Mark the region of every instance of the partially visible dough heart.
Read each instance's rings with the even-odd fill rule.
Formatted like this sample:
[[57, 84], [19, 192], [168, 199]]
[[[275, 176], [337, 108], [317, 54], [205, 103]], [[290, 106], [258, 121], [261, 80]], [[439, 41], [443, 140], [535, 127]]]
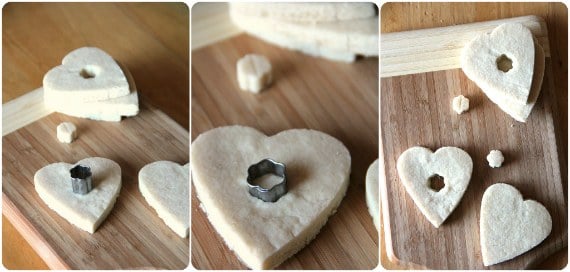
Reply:
[[[461, 199], [469, 183], [473, 168], [473, 163], [471, 157], [466, 152], [459, 148], [455, 147], [442, 147], [435, 152], [423, 147], [412, 147], [403, 152], [398, 159], [397, 164], [397, 169], [402, 183], [409, 194], [420, 210], [435, 227], [439, 227], [457, 206]], [[443, 177], [445, 186], [438, 191], [433, 190], [430, 186], [430, 178], [436, 175]]]
[[380, 220], [379, 201], [378, 203], [379, 195], [378, 183], [379, 181], [379, 163], [377, 158], [370, 166], [367, 171], [366, 176], [366, 201], [368, 208], [369, 212], [372, 216], [373, 222], [377, 229], [380, 229]]
[[85, 47], [74, 50], [63, 58], [62, 65], [53, 68], [45, 75], [43, 80], [44, 96], [50, 96], [52, 100], [75, 102], [85, 102], [110, 99], [127, 95], [130, 93], [129, 86], [127, 79], [119, 66], [112, 57], [99, 48], [91, 47]]
[[513, 103], [510, 99], [501, 96], [496, 93], [489, 90], [485, 91], [489, 99], [500, 107], [504, 112], [508, 114], [516, 120], [520, 122], [526, 122], [538, 98], [541, 91], [545, 67], [545, 56], [543, 48], [539, 44], [535, 44], [535, 70], [533, 76], [531, 90], [528, 100], [526, 104]]
[[[302, 129], [287, 130], [270, 137], [252, 128], [239, 126], [217, 128], [201, 134], [192, 144], [191, 157], [192, 179], [203, 208], [212, 224], [228, 246], [249, 267], [255, 269], [269, 269], [278, 265], [301, 249], [316, 236], [330, 215], [334, 213], [344, 196], [348, 185], [351, 161], [349, 152], [340, 141], [324, 133], [312, 130]], [[246, 180], [248, 167], [265, 158], [269, 158], [285, 164], [289, 191], [276, 202], [264, 202], [249, 194]]]
[[77, 227], [90, 233], [94, 233], [97, 228], [105, 219], [112, 209], [121, 188], [121, 169], [119, 165], [113, 161], [105, 158], [94, 157], [84, 159], [77, 162], [77, 164], [91, 167], [92, 176], [92, 184], [93, 188], [87, 195], [81, 195], [73, 193], [71, 183], [70, 170], [74, 165], [61, 162], [48, 165], [37, 171], [34, 176], [34, 185], [37, 192], [41, 199], [53, 210], [65, 219]]
[[188, 235], [189, 225], [189, 164], [182, 166], [176, 163], [168, 161], [158, 161], [146, 165], [140, 170], [138, 175], [139, 181], [139, 188], [146, 201], [153, 207], [159, 216], [175, 233], [184, 238]]
[[126, 67], [119, 64], [127, 78], [130, 90], [128, 95], [105, 100], [86, 102], [79, 102], [67, 99], [63, 100], [58, 99], [58, 96], [52, 96], [48, 94], [44, 94], [44, 100], [46, 107], [58, 112], [77, 117], [103, 121], [112, 121], [116, 122], [121, 121], [123, 116], [133, 116], [139, 113], [138, 93], [135, 82], [130, 72]]
[[[509, 23], [498, 26], [490, 33], [486, 33], [479, 36], [464, 46], [461, 56], [461, 66], [466, 75], [472, 80], [489, 96], [493, 95], [502, 99], [509, 99], [511, 103], [526, 104], [530, 93], [533, 77], [535, 57], [535, 52], [533, 36], [529, 29], [521, 24], [515, 23]], [[512, 68], [506, 72], [498, 69], [498, 62], [505, 60], [504, 56], [512, 61]]]
[[488, 266], [506, 261], [526, 252], [542, 242], [549, 234], [552, 228], [552, 219], [547, 209], [535, 200], [523, 200], [522, 196], [518, 190], [510, 185], [502, 183], [497, 183], [487, 188], [483, 196], [481, 207], [480, 222], [481, 248], [484, 265]]

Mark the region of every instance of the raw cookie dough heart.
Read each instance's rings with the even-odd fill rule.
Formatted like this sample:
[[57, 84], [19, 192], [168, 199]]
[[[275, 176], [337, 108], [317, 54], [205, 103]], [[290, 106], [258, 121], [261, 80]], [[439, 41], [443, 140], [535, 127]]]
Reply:
[[504, 112], [508, 114], [516, 120], [520, 122], [526, 122], [538, 98], [541, 91], [545, 67], [545, 56], [543, 48], [539, 44], [535, 44], [535, 70], [533, 76], [531, 90], [528, 100], [528, 103], [524, 104], [514, 103], [509, 99], [496, 94], [496, 93], [488, 90], [484, 90], [490, 100], [499, 106]]
[[[397, 169], [402, 183], [408, 193], [421, 211], [426, 217], [436, 228], [440, 226], [456, 207], [461, 199], [469, 183], [472, 174], [473, 164], [471, 157], [462, 149], [455, 147], [442, 147], [435, 152], [423, 147], [412, 147], [403, 152], [398, 159], [397, 164]], [[430, 187], [430, 178], [437, 176], [443, 177], [445, 185], [438, 192]]]
[[74, 50], [63, 58], [62, 65], [53, 68], [45, 75], [43, 80], [44, 96], [49, 96], [53, 99], [60, 101], [86, 102], [91, 101], [104, 100], [124, 96], [130, 93], [129, 86], [127, 79], [119, 66], [112, 57], [99, 48], [91, 47], [85, 47]]
[[129, 84], [130, 92], [128, 95], [105, 100], [86, 102], [82, 102], [72, 101], [68, 99], [64, 100], [60, 100], [57, 95], [52, 97], [50, 94], [44, 94], [44, 100], [46, 107], [58, 112], [77, 117], [103, 121], [112, 121], [116, 122], [121, 121], [123, 116], [133, 116], [138, 114], [139, 110], [138, 95], [135, 82], [129, 70], [124, 66], [119, 64], [119, 65], [126, 76]]
[[379, 173], [379, 164], [377, 159], [370, 165], [366, 174], [366, 201], [368, 208], [369, 212], [373, 219], [374, 224], [379, 230], [380, 226], [380, 222], [379, 201], [378, 203], [379, 195], [378, 183]]
[[[461, 56], [461, 66], [466, 75], [472, 80], [489, 96], [489, 92], [495, 95], [504, 99], [508, 99], [513, 103], [526, 104], [528, 99], [531, 88], [534, 70], [535, 52], [533, 36], [529, 29], [521, 24], [515, 23], [509, 23], [498, 26], [490, 34], [486, 33], [477, 37], [466, 45], [463, 50]], [[510, 59], [512, 68], [505, 72], [499, 69], [507, 70]]]
[[145, 165], [138, 173], [140, 191], [150, 206], [154, 208], [159, 216], [175, 233], [184, 238], [188, 235], [189, 223], [189, 164], [182, 166], [176, 163], [168, 161], [158, 161]]
[[83, 230], [93, 233], [104, 220], [112, 209], [121, 188], [121, 169], [119, 165], [113, 161], [105, 158], [94, 157], [81, 160], [76, 164], [90, 167], [92, 174], [92, 190], [88, 193], [84, 195], [75, 194], [72, 189], [71, 182], [70, 171], [75, 165], [61, 162], [48, 165], [37, 171], [34, 176], [34, 185], [37, 192], [41, 199], [53, 210], [69, 222]]
[[[287, 130], [270, 137], [252, 128], [239, 126], [230, 126], [213, 129], [202, 134], [192, 143], [191, 154], [192, 179], [203, 209], [206, 213], [209, 220], [226, 243], [247, 266], [254, 269], [266, 269], [275, 267], [301, 249], [316, 236], [329, 217], [334, 213], [344, 196], [348, 185], [351, 161], [349, 152], [340, 141], [324, 133], [312, 130], [302, 129]], [[289, 191], [274, 203], [266, 202], [249, 195], [246, 179], [248, 167], [268, 157], [285, 164]]]
[[480, 224], [481, 246], [484, 265], [488, 266], [506, 261], [526, 252], [542, 242], [549, 234], [552, 228], [552, 219], [547, 209], [535, 200], [523, 200], [522, 196], [518, 190], [510, 185], [502, 183], [497, 183], [487, 188], [483, 196], [481, 205]]

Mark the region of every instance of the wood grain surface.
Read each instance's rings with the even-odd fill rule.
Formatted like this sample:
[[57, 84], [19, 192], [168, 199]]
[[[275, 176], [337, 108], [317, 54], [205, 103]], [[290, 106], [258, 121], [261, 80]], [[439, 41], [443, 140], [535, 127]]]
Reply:
[[[167, 160], [184, 164], [188, 162], [189, 139], [187, 131], [163, 113], [153, 108], [143, 107], [136, 117], [124, 119], [120, 123], [95, 121], [71, 117], [58, 113], [54, 113], [12, 133], [2, 138], [3, 213], [23, 235], [51, 269], [131, 269], [145, 267], [153, 267], [167, 269], [184, 269], [189, 263], [189, 239], [182, 239], [166, 226], [153, 209], [147, 203], [138, 188], [138, 172], [144, 165], [159, 160]], [[120, 194], [110, 214], [93, 235], [75, 227], [48, 207], [38, 196], [34, 188], [34, 175], [37, 170], [49, 164], [59, 162], [73, 163], [87, 157], [104, 157], [113, 160], [121, 166], [122, 184]], [[78, 127], [78, 138], [70, 144], [59, 143], [55, 134], [57, 125], [65, 121], [72, 122]]]
[[[361, 59], [352, 64], [333, 62], [304, 55], [300, 53], [279, 48], [247, 35], [243, 34], [192, 52], [192, 139], [196, 138], [199, 134], [215, 127], [238, 124], [253, 127], [269, 135], [291, 128], [311, 128], [327, 133], [343, 142], [352, 155], [352, 170], [349, 188], [335, 215], [331, 216], [317, 237], [302, 250], [279, 266], [278, 269], [372, 269], [378, 265], [378, 233], [366, 208], [364, 180], [367, 167], [378, 157], [378, 58]], [[192, 265], [199, 269], [247, 269], [228, 248], [210, 224], [199, 205], [199, 201], [193, 192], [192, 197]], [[273, 65], [274, 81], [270, 88], [258, 95], [239, 90], [236, 77], [236, 61], [246, 53], [258, 53], [266, 56]]]
[[[545, 19], [548, 28], [551, 57], [548, 62], [551, 71], [546, 75], [545, 84], [550, 88], [545, 88], [537, 106], [531, 116], [536, 114], [537, 109], [545, 107], [542, 103], [549, 104], [552, 117], [552, 125], [548, 129], [553, 132], [543, 145], [556, 143], [561, 177], [561, 192], [555, 192], [563, 195], [543, 202], [547, 205], [555, 205], [556, 199], [562, 199], [562, 208], [567, 209], [567, 158], [567, 100], [567, 9], [565, 5], [557, 3], [389, 3], [381, 6], [381, 29], [383, 33], [447, 26], [465, 23], [469, 23], [527, 15], [538, 15]], [[421, 83], [421, 87], [432, 86], [422, 91], [434, 96], [441, 97], [442, 101], [449, 101], [450, 92], [472, 92], [473, 84], [465, 78], [459, 69], [439, 72], [392, 78], [390, 84], [383, 79], [381, 85], [381, 91], [384, 95], [384, 88], [402, 82], [407, 86]], [[531, 267], [541, 268], [559, 269], [567, 265], [567, 247], [542, 262], [531, 264]], [[420, 267], [391, 262], [386, 249], [386, 240], [383, 234], [385, 226], [382, 226], [381, 237], [381, 262], [383, 267], [390, 269], [422, 268]], [[499, 110], [492, 108], [489, 113], [485, 112], [485, 117], [476, 117], [480, 125], [491, 122], [497, 125], [498, 115], [503, 113]], [[443, 141], [452, 142], [451, 138], [436, 137], [429, 132], [417, 139], [418, 143], [432, 137], [434, 142], [424, 144], [435, 149]], [[532, 198], [536, 195], [544, 197], [544, 189], [532, 185], [519, 188], [525, 197]], [[475, 165], [479, 164], [486, 172], [477, 175], [506, 176], [505, 170], [501, 168], [498, 172], [489, 173], [489, 169], [485, 169], [484, 158], [480, 156], [481, 150], [474, 157]], [[450, 106], [445, 102], [437, 114], [451, 114], [447, 118], [449, 126], [458, 122], [454, 113], [442, 109]], [[482, 102], [488, 102], [485, 97], [479, 97], [480, 93], [475, 92], [475, 107], [480, 111], [479, 107], [486, 107]], [[500, 140], [484, 134], [483, 145], [488, 146]], [[517, 165], [528, 158], [515, 157], [514, 165], [506, 165], [510, 170]], [[433, 105], [418, 99], [422, 103], [421, 108], [433, 110]], [[466, 216], [456, 210], [448, 220]], [[532, 136], [549, 133], [531, 129]], [[521, 130], [520, 123], [515, 122], [515, 128], [506, 127], [507, 131], [512, 129]], [[501, 144], [511, 144], [511, 138], [503, 139]], [[490, 130], [494, 133], [504, 133], [505, 127], [500, 130]], [[521, 263], [528, 262], [530, 256], [525, 255]], [[518, 148], [517, 153], [529, 151], [522, 148]], [[536, 158], [542, 153], [529, 153]], [[514, 182], [522, 182], [530, 180], [526, 178]], [[567, 223], [564, 223], [563, 231], [567, 231]], [[478, 243], [474, 245], [475, 250], [479, 250]], [[544, 173], [551, 170], [539, 169]], [[450, 266], [458, 263], [449, 261]], [[400, 151], [404, 151], [403, 147], [397, 147]], [[476, 157], [484, 159], [476, 162]], [[473, 180], [468, 190], [473, 188]], [[485, 185], [493, 181], [485, 180]], [[463, 233], [457, 237], [466, 237]], [[438, 248], [435, 252], [440, 252], [442, 248]], [[435, 94], [434, 85], [438, 86]], [[501, 122], [511, 121], [507, 118]], [[550, 157], [549, 162], [556, 161]], [[418, 102], [411, 99], [412, 104]], [[485, 128], [486, 134], [491, 133]], [[474, 147], [466, 146], [467, 150]], [[455, 223], [458, 219], [449, 221]], [[478, 242], [478, 237], [473, 242]], [[405, 141], [411, 140], [405, 137]], [[477, 151], [481, 146], [477, 145]], [[473, 192], [472, 197], [477, 193]]]
[[[96, 46], [105, 50], [128, 67], [134, 76], [141, 99], [157, 107], [185, 128], [189, 129], [189, 16], [188, 7], [182, 3], [9, 3], [3, 6], [2, 49], [2, 60], [3, 73], [2, 91], [3, 111], [7, 108], [5, 103], [13, 100], [41, 86], [44, 74], [52, 67], [60, 64], [63, 56], [72, 50], [82, 46]], [[15, 227], [3, 216], [2, 247], [2, 262], [5, 267], [11, 269], [48, 269], [46, 265], [20, 234], [20, 230]], [[9, 120], [2, 125], [11, 124], [15, 120]]]

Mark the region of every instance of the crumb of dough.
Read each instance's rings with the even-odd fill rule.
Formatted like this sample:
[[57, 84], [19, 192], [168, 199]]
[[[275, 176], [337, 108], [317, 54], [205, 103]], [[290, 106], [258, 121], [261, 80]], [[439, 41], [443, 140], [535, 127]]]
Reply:
[[496, 168], [501, 167], [501, 166], [504, 161], [504, 157], [501, 151], [497, 150], [491, 150], [487, 157], [487, 161], [489, 162], [489, 166], [493, 168]]
[[453, 99], [452, 104], [453, 110], [458, 114], [460, 114], [467, 111], [469, 108], [469, 99], [462, 95], [458, 95], [460, 96], [457, 96]]

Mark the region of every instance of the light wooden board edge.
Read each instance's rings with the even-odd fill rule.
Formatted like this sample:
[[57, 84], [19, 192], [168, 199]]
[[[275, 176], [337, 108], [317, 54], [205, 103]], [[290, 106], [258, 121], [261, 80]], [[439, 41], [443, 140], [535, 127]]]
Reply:
[[2, 195], [2, 213], [13, 226], [22, 226], [18, 230], [22, 236], [26, 241], [47, 265], [50, 269], [57, 270], [67, 270], [71, 269], [49, 244], [39, 233], [29, 221], [25, 219], [25, 217], [8, 198], [3, 192]]
[[540, 16], [527, 16], [444, 27], [380, 34], [380, 77], [388, 77], [453, 69], [460, 68], [460, 59], [461, 51], [465, 44], [481, 33], [489, 32], [499, 25], [506, 23], [520, 23], [528, 27], [544, 50], [546, 57], [550, 57], [550, 51], [546, 23]]
[[43, 97], [43, 88], [39, 88], [25, 94], [2, 105], [2, 137], [41, 118], [53, 113], [53, 111], [49, 110], [44, 106]]
[[229, 3], [202, 3], [197, 3], [192, 6], [191, 17], [191, 46], [192, 50], [198, 49], [214, 43], [221, 40], [237, 35], [243, 32], [243, 31], [233, 24], [229, 15]]

